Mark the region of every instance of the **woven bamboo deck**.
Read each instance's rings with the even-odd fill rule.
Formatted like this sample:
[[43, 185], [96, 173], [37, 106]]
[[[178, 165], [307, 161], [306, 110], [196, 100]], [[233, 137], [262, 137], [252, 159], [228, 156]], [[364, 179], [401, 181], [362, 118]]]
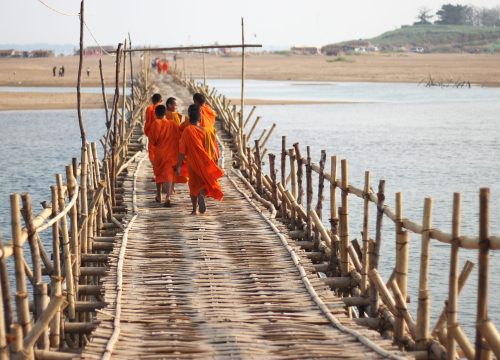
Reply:
[[[123, 268], [123, 284], [120, 294], [116, 285], [119, 253], [124, 251], [122, 234], [117, 235], [117, 240], [103, 285], [105, 292], [104, 300], [109, 304], [97, 314], [100, 324], [82, 354], [84, 359], [99, 359], [105, 356], [113, 359], [222, 358], [308, 359], [315, 358], [396, 358], [401, 355], [390, 341], [382, 339], [378, 333], [360, 327], [346, 317], [343, 303], [318, 278], [302, 250], [293, 245], [293, 240], [276, 233], [259, 207], [251, 202], [243, 190], [244, 186], [229, 170], [231, 159], [226, 158], [226, 175], [221, 181], [225, 196], [222, 203], [208, 201], [206, 215], [190, 216], [190, 200], [186, 185], [177, 185], [173, 208], [164, 208], [154, 201], [154, 186], [150, 162], [146, 159], [131, 166], [128, 176], [123, 185], [130, 208], [133, 209], [134, 177], [135, 172], [137, 215], [129, 225]], [[117, 296], [121, 299], [118, 329], [115, 322]], [[337, 320], [358, 336], [340, 330], [335, 325]], [[324, 304], [323, 312], [318, 304]]]

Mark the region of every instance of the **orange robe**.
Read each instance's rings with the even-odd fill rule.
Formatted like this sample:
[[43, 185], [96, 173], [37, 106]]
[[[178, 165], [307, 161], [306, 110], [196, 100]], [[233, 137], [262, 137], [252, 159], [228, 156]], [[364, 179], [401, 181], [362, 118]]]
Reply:
[[157, 72], [160, 74], [162, 70], [162, 61], [158, 60], [157, 63]]
[[149, 138], [148, 147], [149, 158], [152, 163], [154, 160], [154, 149], [153, 145], [151, 141], [151, 128], [153, 123], [156, 119], [155, 110], [158, 105], [161, 105], [161, 102], [156, 103], [158, 104], [153, 104], [147, 107], [146, 112], [146, 118], [144, 126], [144, 134]]
[[154, 147], [154, 153], [153, 170], [155, 175], [156, 183], [173, 182], [175, 181], [175, 173], [174, 169], [177, 163], [179, 150], [179, 141], [180, 135], [178, 125], [171, 121], [165, 118], [161, 119], [157, 119], [153, 124], [151, 128], [151, 141]]
[[[186, 125], [183, 123], [181, 123], [182, 119], [182, 115], [181, 114], [177, 112], [167, 111], [166, 113], [166, 117], [167, 119], [172, 121], [178, 125], [180, 134], [181, 134], [184, 129]], [[178, 183], [184, 183], [188, 182], [188, 172], [187, 167], [185, 162], [184, 162], [181, 169], [181, 174], [180, 176], [176, 176], [175, 182]]]
[[198, 196], [203, 188], [206, 192], [206, 195], [220, 201], [223, 197], [223, 193], [220, 186], [218, 179], [225, 174], [209, 156], [205, 147], [205, 141], [207, 133], [204, 128], [196, 126], [189, 126], [184, 129], [181, 137], [179, 147], [179, 152], [185, 155], [186, 159], [189, 176], [188, 184], [191, 196]]
[[168, 70], [168, 62], [163, 62], [162, 65], [162, 69], [164, 74], [167, 74]]
[[203, 104], [200, 108], [200, 125], [206, 129], [209, 138], [207, 141], [207, 143], [210, 147], [208, 151], [211, 158], [216, 162], [220, 156], [220, 151], [217, 143], [216, 136], [216, 131], [215, 127], [216, 115], [215, 111], [207, 104]]

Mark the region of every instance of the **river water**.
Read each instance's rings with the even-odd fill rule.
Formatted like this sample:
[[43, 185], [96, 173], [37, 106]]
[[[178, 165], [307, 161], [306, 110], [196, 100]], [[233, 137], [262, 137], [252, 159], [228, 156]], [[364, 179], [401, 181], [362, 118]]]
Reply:
[[[395, 192], [404, 192], [404, 216], [421, 223], [424, 197], [433, 197], [433, 226], [451, 233], [451, 221], [453, 192], [462, 192], [462, 234], [478, 235], [479, 187], [491, 188], [491, 233], [500, 235], [500, 88], [428, 88], [414, 84], [354, 83], [271, 81], [248, 80], [245, 84], [245, 96], [249, 98], [280, 100], [315, 100], [343, 102], [339, 104], [289, 105], [258, 105], [255, 115], [263, 117], [256, 134], [276, 123], [275, 135], [269, 140], [268, 149], [279, 156], [281, 149], [281, 135], [287, 136], [287, 146], [291, 147], [294, 142], [300, 142], [303, 155], [308, 144], [311, 148], [313, 160], [318, 162], [321, 150], [349, 161], [349, 178], [351, 184], [363, 189], [364, 171], [371, 171], [372, 187], [376, 190], [379, 179], [386, 180], [386, 202], [394, 209]], [[430, 274], [432, 317], [436, 319], [448, 294], [449, 245], [432, 241]], [[477, 265], [461, 294], [459, 319], [471, 337], [475, 317], [477, 273]], [[409, 285], [411, 300], [409, 306], [416, 317], [416, 311], [420, 248], [420, 237], [412, 235], [410, 241]], [[381, 260], [381, 272], [386, 280], [394, 267], [395, 234], [393, 223], [385, 219]], [[500, 327], [500, 304], [494, 296], [500, 291], [500, 279], [496, 274], [500, 273], [500, 253], [490, 254], [490, 316]], [[350, 238], [359, 238], [362, 227], [362, 200], [351, 196], [350, 205]], [[240, 80], [209, 80], [209, 84], [230, 98], [240, 98]], [[461, 250], [461, 265], [467, 259], [477, 263], [477, 250]], [[374, 237], [375, 208], [371, 207], [371, 233]], [[324, 219], [329, 217], [329, 201], [324, 204]], [[245, 107], [247, 115], [251, 107]]]
[[[282, 100], [316, 100], [342, 102], [338, 104], [292, 105], [259, 105], [255, 114], [263, 117], [256, 134], [276, 122], [277, 128], [268, 145], [270, 151], [279, 154], [281, 147], [281, 135], [287, 135], [288, 147], [299, 141], [304, 154], [306, 145], [310, 145], [314, 161], [318, 161], [321, 149], [327, 150], [327, 156], [336, 155], [349, 160], [350, 183], [362, 188], [365, 169], [371, 172], [373, 189], [377, 188], [378, 179], [386, 179], [386, 198], [390, 206], [394, 208], [394, 192], [401, 191], [404, 195], [404, 216], [416, 221], [421, 222], [424, 197], [432, 197], [434, 201], [433, 226], [449, 232], [451, 228], [451, 205], [453, 192], [462, 192], [462, 234], [478, 234], [478, 195], [480, 186], [491, 188], [491, 233], [500, 234], [500, 139], [500, 89], [474, 87], [470, 89], [440, 88], [427, 88], [412, 84], [334, 83], [288, 82], [248, 80], [245, 85], [247, 98]], [[75, 156], [79, 155], [80, 140], [75, 110], [46, 111], [0, 111], [0, 231], [10, 240], [8, 196], [13, 192], [29, 191], [33, 198], [35, 212], [39, 212], [38, 202], [49, 199], [55, 173], [64, 173], [64, 166]], [[449, 259], [449, 245], [432, 241], [430, 274], [432, 317], [436, 318], [447, 295]], [[477, 272], [475, 268], [461, 295], [459, 318], [468, 334], [472, 336], [475, 313]], [[394, 266], [394, 225], [385, 219], [380, 273], [387, 279]], [[415, 316], [416, 311], [420, 242], [418, 236], [411, 236], [410, 243], [411, 249], [409, 279], [411, 302], [409, 306]], [[500, 290], [500, 279], [492, 274], [500, 273], [500, 255], [493, 253], [490, 259], [490, 316], [500, 327], [500, 304], [494, 300], [494, 294]], [[89, 141], [96, 141], [104, 132], [104, 110], [83, 110]], [[360, 238], [362, 215], [362, 200], [352, 197], [350, 201], [350, 238]], [[240, 96], [240, 82], [236, 80], [209, 80], [209, 84], [232, 99]], [[464, 249], [461, 253], [461, 263], [468, 259], [476, 262], [478, 252]], [[370, 233], [374, 236], [374, 209], [372, 207]], [[328, 201], [324, 205], [324, 218], [328, 219], [329, 205]], [[162, 94], [166, 97], [176, 94]]]

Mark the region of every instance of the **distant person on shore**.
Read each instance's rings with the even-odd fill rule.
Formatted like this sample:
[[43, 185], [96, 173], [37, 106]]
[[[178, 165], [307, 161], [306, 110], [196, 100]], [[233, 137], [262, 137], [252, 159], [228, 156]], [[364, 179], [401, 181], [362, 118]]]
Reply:
[[195, 93], [193, 96], [193, 101], [195, 105], [199, 106], [200, 110], [200, 117], [201, 115], [200, 123], [202, 127], [206, 129], [208, 135], [209, 149], [209, 154], [212, 159], [217, 162], [217, 161], [220, 156], [220, 151], [218, 147], [216, 136], [216, 131], [215, 127], [216, 115], [215, 111], [206, 103], [206, 99], [204, 95], [200, 93]]
[[193, 104], [188, 109], [188, 114], [191, 125], [185, 128], [181, 136], [179, 147], [179, 155], [176, 172], [178, 176], [181, 175], [182, 163], [186, 159], [189, 177], [188, 184], [192, 205], [192, 215], [196, 215], [199, 213], [205, 213], [206, 209], [205, 197], [210, 197], [215, 199], [221, 201], [223, 197], [223, 193], [218, 181], [224, 174], [223, 170], [213, 161], [209, 155], [206, 147], [207, 132], [204, 128], [200, 126], [200, 110], [199, 106]]
[[155, 93], [151, 99], [151, 105], [147, 106], [145, 117], [144, 133], [148, 138], [149, 142], [148, 143], [148, 148], [149, 158], [152, 164], [154, 161], [154, 148], [151, 141], [151, 129], [152, 125], [156, 118], [155, 113], [155, 108], [161, 104], [162, 98], [161, 94]]
[[162, 70], [162, 61], [158, 59], [156, 65], [157, 63], [157, 70], [158, 74], [161, 74]]
[[90, 67], [87, 67], [86, 71], [87, 75], [87, 77], [90, 77]]
[[57, 66], [54, 66], [52, 69], [53, 77], [56, 77]]
[[64, 77], [65, 73], [65, 69], [64, 66], [61, 66], [59, 70], [59, 75], [60, 77]]
[[155, 109], [156, 120], [151, 124], [150, 139], [154, 149], [154, 155], [153, 168], [156, 184], [156, 201], [162, 203], [162, 190], [165, 185], [165, 199], [164, 206], [168, 207], [172, 206], [171, 202], [172, 186], [175, 181], [175, 168], [178, 161], [179, 147], [179, 137], [180, 139], [179, 126], [173, 121], [169, 120], [165, 117], [166, 111], [166, 107], [162, 105], [158, 105]]
[[165, 60], [162, 64], [162, 70], [164, 74], [167, 74], [168, 70], [168, 61]]

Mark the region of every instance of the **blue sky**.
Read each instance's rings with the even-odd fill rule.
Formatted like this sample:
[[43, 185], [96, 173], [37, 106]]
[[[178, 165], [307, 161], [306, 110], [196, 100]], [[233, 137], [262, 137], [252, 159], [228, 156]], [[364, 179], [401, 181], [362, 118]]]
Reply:
[[[254, 0], [250, 1], [226, 0], [180, 0], [176, 1], [162, 0], [86, 0], [86, 22], [98, 41], [103, 45], [119, 43], [129, 31], [135, 44], [153, 45], [208, 44], [215, 42], [224, 43], [237, 43], [241, 41], [240, 18], [244, 16], [247, 41], [267, 45], [321, 45], [344, 40], [371, 37], [414, 21], [419, 9], [425, 6], [435, 11], [446, 1], [426, 0], [416, 1], [394, 0], [350, 0], [346, 1], [330, 0], [287, 1], [277, 0]], [[50, 10], [38, 0], [1, 0], [0, 11], [0, 43], [48, 43], [57, 44], [78, 42], [78, 17], [61, 15]], [[79, 13], [80, 0], [42, 0], [50, 6], [68, 14]], [[490, 7], [500, 5], [500, 1], [474, 0], [462, 3]], [[95, 45], [88, 32], [84, 40], [87, 45]]]

